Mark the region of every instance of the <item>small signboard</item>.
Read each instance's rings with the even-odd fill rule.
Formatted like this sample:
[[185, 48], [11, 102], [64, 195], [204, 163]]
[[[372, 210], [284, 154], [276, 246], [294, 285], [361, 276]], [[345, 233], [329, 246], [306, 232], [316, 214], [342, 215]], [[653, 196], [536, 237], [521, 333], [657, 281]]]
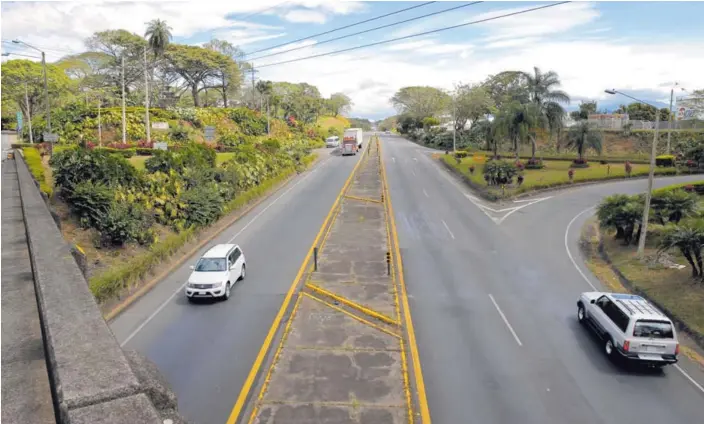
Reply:
[[47, 142], [54, 143], [58, 142], [59, 136], [58, 138], [58, 134], [44, 132], [43, 135], [43, 141]]
[[168, 130], [169, 128], [169, 124], [166, 122], [152, 122], [152, 128], [155, 129], [164, 130]]
[[215, 137], [215, 127], [213, 126], [206, 126], [204, 130], [205, 134], [205, 139], [208, 141], [213, 141]]
[[22, 112], [20, 112], [18, 111], [16, 115], [17, 125], [17, 131], [20, 132], [22, 131], [23, 125], [23, 117]]
[[164, 151], [168, 150], [168, 146], [166, 142], [156, 142], [153, 144], [153, 148], [159, 150], [164, 150]]

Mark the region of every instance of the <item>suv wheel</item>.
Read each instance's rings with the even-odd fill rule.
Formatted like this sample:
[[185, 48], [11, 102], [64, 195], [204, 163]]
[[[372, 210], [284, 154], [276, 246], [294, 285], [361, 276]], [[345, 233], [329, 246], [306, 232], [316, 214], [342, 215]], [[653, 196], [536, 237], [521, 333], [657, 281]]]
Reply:
[[229, 281], [226, 285], [225, 292], [223, 295], [223, 300], [228, 300], [230, 296], [231, 290], [231, 285]]
[[577, 314], [578, 321], [580, 324], [584, 324], [586, 316], [585, 315], [585, 310], [583, 306], [579, 304]]
[[614, 356], [615, 347], [611, 338], [608, 338], [605, 343], [604, 348], [606, 355], [611, 358], [614, 357]]

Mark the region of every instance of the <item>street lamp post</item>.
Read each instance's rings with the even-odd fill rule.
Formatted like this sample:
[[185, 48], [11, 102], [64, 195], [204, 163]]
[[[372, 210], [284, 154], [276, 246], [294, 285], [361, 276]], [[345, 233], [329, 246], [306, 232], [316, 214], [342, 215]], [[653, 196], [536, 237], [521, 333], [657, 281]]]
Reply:
[[614, 95], [615, 94], [619, 94], [632, 99], [638, 102], [655, 108], [656, 112], [656, 118], [654, 136], [651, 150], [650, 161], [650, 166], [648, 178], [648, 188], [645, 197], [645, 202], [640, 230], [637, 254], [640, 259], [644, 258], [644, 253], [650, 205], [651, 201], [655, 167], [656, 148], [659, 135], [660, 114], [657, 107], [646, 102], [613, 89], [611, 90], [605, 90], [606, 93]]
[[20, 40], [12, 40], [13, 43], [17, 44], [21, 44], [32, 49], [37, 51], [41, 53], [41, 57], [43, 70], [44, 84], [44, 90], [46, 105], [47, 129], [48, 132], [51, 133], [51, 122], [50, 107], [48, 91], [48, 83], [47, 70], [46, 65], [45, 52]]

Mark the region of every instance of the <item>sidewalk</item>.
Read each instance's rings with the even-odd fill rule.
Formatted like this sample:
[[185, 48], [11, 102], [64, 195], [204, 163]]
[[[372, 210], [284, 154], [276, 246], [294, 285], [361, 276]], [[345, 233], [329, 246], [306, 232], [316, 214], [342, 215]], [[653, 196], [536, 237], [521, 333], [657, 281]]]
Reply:
[[2, 347], [2, 424], [35, 424], [54, 423], [55, 419], [46, 365], [33, 279], [22, 211], [16, 167], [14, 159], [2, 160], [2, 221], [1, 225], [2, 237]]
[[254, 405], [241, 421], [274, 424], [310, 422], [341, 423], [398, 424], [412, 422], [412, 409], [402, 327], [399, 323], [398, 293], [393, 277], [388, 274], [386, 255], [390, 250], [390, 233], [382, 197], [383, 190], [378, 145], [370, 140], [371, 145], [337, 211], [333, 222], [319, 248], [318, 269], [308, 273], [269, 369], [254, 394]]

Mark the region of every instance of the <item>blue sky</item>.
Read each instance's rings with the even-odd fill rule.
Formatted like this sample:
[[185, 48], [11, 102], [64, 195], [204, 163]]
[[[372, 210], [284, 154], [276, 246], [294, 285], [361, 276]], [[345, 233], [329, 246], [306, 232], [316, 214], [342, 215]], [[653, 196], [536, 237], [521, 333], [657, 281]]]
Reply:
[[[526, 14], [345, 53], [274, 66], [265, 65], [404, 36], [548, 4], [544, 2], [486, 2], [323, 45], [314, 43], [462, 5], [469, 2], [436, 2], [406, 12], [261, 54], [278, 53], [272, 57], [253, 60], [256, 66], [263, 66], [257, 77], [279, 81], [308, 82], [318, 86], [325, 96], [341, 90], [354, 100], [352, 115], [377, 119], [395, 113], [387, 99], [400, 87], [408, 85], [428, 85], [450, 90], [457, 83], [479, 83], [490, 74], [509, 69], [530, 71], [533, 66], [560, 73], [565, 91], [573, 96], [572, 109], [582, 100], [596, 99], [600, 108], [611, 109], [628, 100], [603, 94], [603, 88], [615, 88], [652, 102], [668, 102], [670, 85], [675, 81], [688, 90], [704, 88], [704, 2], [574, 2]], [[227, 40], [249, 52], [308, 36], [416, 5], [422, 2], [349, 2], [324, 0], [239, 2], [93, 2], [92, 6], [72, 2], [2, 3], [2, 40], [18, 37], [46, 49], [50, 59], [56, 59], [67, 52], [83, 50], [83, 40], [95, 31], [122, 28], [139, 33], [144, 32], [144, 23], [153, 18], [165, 19], [173, 28], [175, 42], [197, 44], [216, 38]], [[2, 51], [18, 51], [4, 43]], [[290, 53], [280, 52], [293, 47], [303, 47]]]

